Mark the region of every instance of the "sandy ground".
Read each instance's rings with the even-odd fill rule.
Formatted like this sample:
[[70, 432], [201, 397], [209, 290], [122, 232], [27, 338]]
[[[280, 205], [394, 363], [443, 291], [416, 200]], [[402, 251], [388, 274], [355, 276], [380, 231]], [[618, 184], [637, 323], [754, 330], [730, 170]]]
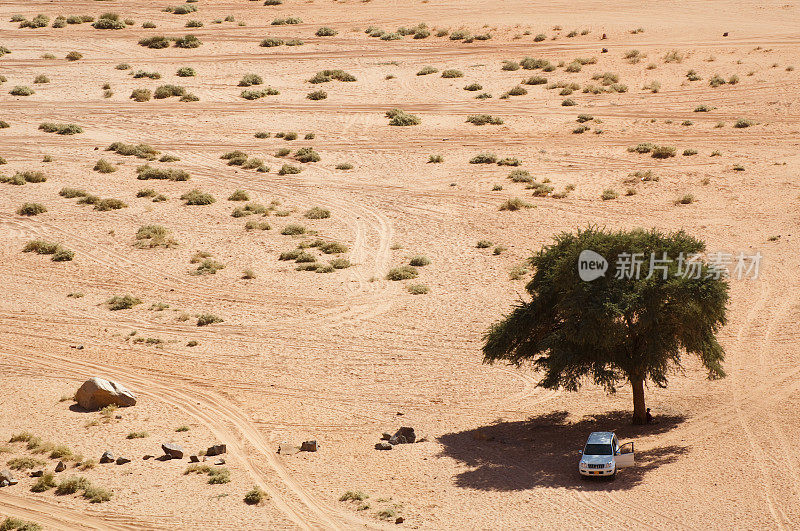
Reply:
[[[0, 174], [41, 169], [48, 181], [0, 188], [0, 441], [24, 429], [96, 460], [106, 448], [134, 459], [128, 466], [105, 465], [80, 473], [115, 493], [110, 502], [94, 505], [75, 495], [30, 492], [32, 477], [0, 491], [0, 515], [21, 517], [51, 528], [669, 528], [800, 528], [800, 424], [798, 182], [800, 6], [778, 2], [563, 2], [466, 0], [449, 2], [287, 0], [278, 7], [242, 0], [197, 3], [198, 12], [182, 16], [162, 12], [165, 2], [4, 2], [0, 7], [0, 44], [13, 52], [0, 58], [0, 118], [12, 127], [0, 130]], [[649, 427], [629, 426], [630, 391], [611, 396], [589, 385], [577, 393], [542, 391], [532, 371], [481, 365], [481, 336], [524, 292], [524, 279], [511, 280], [508, 273], [558, 232], [588, 225], [684, 229], [706, 240], [710, 249], [763, 253], [760, 279], [732, 282], [729, 324], [722, 332], [728, 378], [710, 383], [691, 359], [666, 389], [648, 388], [647, 399], [660, 421]], [[592, 74], [616, 72], [628, 93], [570, 95], [577, 105], [563, 108], [558, 90], [526, 85], [529, 94], [500, 100], [499, 95], [538, 71], [502, 71], [502, 61], [526, 56], [570, 63], [575, 57], [598, 57], [578, 73], [546, 72], [549, 82], [593, 83]], [[578, 452], [589, 432], [607, 428], [636, 443], [638, 465], [611, 482], [585, 482], [576, 475]], [[289, 223], [301, 223], [324, 239], [347, 244], [352, 267], [327, 274], [300, 271], [277, 255], [315, 238], [280, 235]], [[61, 400], [94, 374], [118, 380], [139, 395], [139, 403], [106, 422]], [[169, 440], [195, 452], [219, 441], [227, 443], [231, 483], [210, 486], [202, 476], [182, 474], [187, 462], [142, 461]], [[185, 169], [189, 182], [137, 181], [135, 169], [145, 161], [102, 151], [112, 142], [147, 143], [181, 161], [152, 165]], [[10, 16], [101, 14], [107, 10], [136, 21], [128, 29], [100, 31], [87, 24], [20, 30]], [[565, 199], [541, 198], [505, 178], [511, 168], [467, 163], [481, 151], [519, 159], [537, 180], [549, 179], [557, 192], [575, 186]], [[493, 37], [468, 44], [438, 37], [381, 41], [363, 33], [368, 25], [390, 30], [419, 23]], [[278, 200], [289, 216], [234, 218], [228, 195], [239, 187], [263, 204]], [[323, 158], [296, 175], [278, 175], [277, 149], [313, 146]], [[127, 98], [133, 89], [183, 85], [201, 101], [154, 100], [138, 103]], [[104, 213], [58, 195], [65, 186], [124, 201], [129, 207]], [[380, 453], [373, 448], [381, 433], [412, 425], [428, 441]], [[178, 244], [175, 248], [137, 249], [136, 229], [151, 222], [166, 226]], [[141, 36], [188, 34], [203, 40], [199, 49], [149, 49], [136, 45]], [[60, 243], [76, 252], [71, 263], [20, 251], [35, 237]], [[420, 253], [431, 259], [415, 281], [384, 281], [387, 271]], [[236, 83], [252, 71], [281, 94], [247, 102]], [[677, 146], [679, 156], [661, 161], [625, 150], [641, 141]], [[265, 160], [267, 173], [228, 166], [220, 155], [238, 149]], [[203, 250], [227, 266], [215, 275], [191, 276], [190, 258]], [[311, 85], [305, 81], [322, 69], [344, 69], [358, 81]], [[416, 127], [391, 127], [382, 113], [397, 106], [422, 118]], [[277, 444], [314, 439], [321, 445], [317, 453], [276, 454]], [[36, 129], [44, 121], [80, 124], [84, 133], [65, 137]], [[218, 199], [209, 206], [185, 206], [178, 196], [194, 187]], [[143, 300], [131, 310], [109, 311], [104, 301], [127, 293]], [[415, 75], [425, 65], [463, 70], [463, 79]], [[579, 113], [592, 114], [601, 133], [572, 134]], [[464, 120], [477, 112], [502, 117], [504, 125], [475, 127]], [[244, 505], [243, 495], [256, 484], [270, 495], [259, 507]], [[303, 39], [303, 46], [258, 47], [265, 36]], [[31, 218], [14, 213], [23, 202], [42, 202], [49, 211]], [[349, 489], [369, 494], [365, 511], [338, 498]], [[523, 198], [536, 208], [504, 213], [498, 205], [510, 197]], [[651, 170], [660, 180], [630, 185], [623, 181], [636, 170]], [[0, 462], [29, 454], [20, 443], [6, 443]], [[330, 219], [308, 220], [302, 214], [314, 205], [330, 209]], [[225, 322], [198, 328], [194, 315], [213, 312]], [[477, 82], [494, 98], [480, 101], [462, 87]], [[120, 167], [112, 174], [91, 171], [101, 156]], [[170, 198], [158, 204], [135, 194], [150, 187]], [[716, 73], [740, 82], [712, 89], [707, 80]], [[508, 249], [499, 255], [475, 246], [483, 238]], [[161, 80], [132, 79], [131, 70], [159, 71]], [[300, 25], [271, 26], [274, 17], [301, 16]], [[244, 231], [245, 221], [268, 221], [271, 231]], [[429, 286], [428, 295], [410, 295], [405, 286], [417, 282]], [[36, 89], [28, 98], [7, 94], [17, 84]], [[401, 526], [378, 515], [387, 508], [406, 519]], [[632, 48], [647, 56], [633, 65], [622, 57]], [[340, 31], [334, 38], [313, 36], [320, 25]], [[280, 130], [300, 133], [292, 143], [273, 136]], [[685, 56], [680, 64], [663, 62], [671, 49]], [[324, 89], [329, 98], [310, 102], [307, 92]], [[175, 77], [182, 66], [194, 67], [197, 77]], [[608, 187], [621, 193], [616, 201], [599, 199]], [[751, 128], [733, 128], [738, 117], [755, 121]], [[641, 89], [653, 80], [662, 84], [658, 94]], [[203, 20], [203, 28], [184, 29], [187, 19]], [[693, 204], [674, 205], [683, 194], [695, 195]], [[73, 49], [85, 57], [73, 63], [63, 57]], [[148, 431], [146, 439], [125, 439], [131, 431]], [[434, 153], [445, 157], [442, 164], [426, 163]], [[104, 99], [102, 84], [109, 83], [114, 95]], [[237, 22], [211, 23], [231, 14]], [[591, 31], [568, 39], [570, 29]], [[690, 68], [703, 79], [688, 82]], [[43, 73], [51, 83], [32, 84]]]

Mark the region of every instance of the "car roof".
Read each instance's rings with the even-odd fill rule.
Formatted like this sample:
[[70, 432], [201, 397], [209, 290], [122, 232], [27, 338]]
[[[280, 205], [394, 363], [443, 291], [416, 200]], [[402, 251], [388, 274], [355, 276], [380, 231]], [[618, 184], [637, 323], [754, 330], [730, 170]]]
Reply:
[[588, 436], [587, 444], [610, 444], [614, 435], [614, 432], [593, 432]]

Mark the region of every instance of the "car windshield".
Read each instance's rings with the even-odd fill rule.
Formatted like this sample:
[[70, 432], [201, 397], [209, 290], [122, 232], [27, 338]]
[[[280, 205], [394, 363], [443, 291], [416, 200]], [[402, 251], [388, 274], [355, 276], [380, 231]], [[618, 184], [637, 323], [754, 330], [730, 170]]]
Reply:
[[584, 455], [612, 455], [612, 449], [610, 444], [586, 444], [584, 451]]

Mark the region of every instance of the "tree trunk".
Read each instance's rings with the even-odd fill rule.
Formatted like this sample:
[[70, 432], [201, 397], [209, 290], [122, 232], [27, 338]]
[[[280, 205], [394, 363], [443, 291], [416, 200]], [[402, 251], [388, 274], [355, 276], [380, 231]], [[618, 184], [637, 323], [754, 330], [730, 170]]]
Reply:
[[632, 423], [636, 425], [646, 424], [646, 411], [644, 389], [644, 379], [639, 377], [631, 377], [630, 381], [632, 388], [633, 394], [634, 410]]

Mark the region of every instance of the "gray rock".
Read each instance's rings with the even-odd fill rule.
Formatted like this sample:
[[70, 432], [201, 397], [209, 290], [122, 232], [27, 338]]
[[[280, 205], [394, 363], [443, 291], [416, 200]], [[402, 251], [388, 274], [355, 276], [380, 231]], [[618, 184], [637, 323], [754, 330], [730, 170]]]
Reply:
[[301, 443], [300, 451], [311, 452], [316, 452], [318, 448], [318, 446], [316, 440], [309, 440]]
[[416, 436], [415, 431], [413, 427], [402, 427], [395, 433], [395, 437], [403, 437], [407, 443], [414, 443], [416, 440]]
[[390, 438], [388, 442], [393, 445], [404, 444], [408, 443], [404, 436], [400, 435], [395, 435]]
[[0, 479], [0, 488], [4, 487], [9, 486], [9, 485], [8, 481], [4, 479]]
[[131, 461], [131, 459], [124, 457], [121, 456], [116, 459], [116, 464], [119, 465], [120, 465], [132, 462]]
[[179, 445], [172, 443], [165, 443], [161, 445], [162, 449], [166, 455], [173, 459], [179, 459], [183, 458], [184, 453], [183, 448]]
[[216, 460], [214, 464], [215, 465], [223, 465], [226, 463], [225, 459], [221, 458], [217, 460]]
[[105, 451], [102, 455], [99, 461], [99, 462], [104, 464], [114, 462], [114, 457], [112, 452], [110, 451]]
[[55, 468], [55, 472], [61, 472], [63, 471], [67, 468], [63, 461], [59, 461]]
[[87, 410], [94, 410], [102, 408], [109, 405], [116, 405], [122, 407], [132, 406], [136, 404], [136, 397], [125, 387], [115, 382], [97, 377], [93, 377], [83, 383], [75, 394], [75, 399], [80, 406]]
[[195, 463], [200, 462], [199, 457], [196, 455], [191, 455], [189, 459], [190, 459], [190, 462]]
[[295, 454], [299, 451], [298, 447], [288, 442], [284, 441], [279, 444], [277, 453], [284, 455], [291, 455]]
[[376, 443], [375, 448], [375, 449], [380, 450], [392, 450], [393, 446], [389, 442], [383, 441]]
[[391, 434], [387, 432], [383, 432], [381, 436], [381, 440], [383, 440], [388, 441], [392, 436]]
[[13, 485], [17, 484], [18, 482], [12, 474], [10, 470], [6, 469], [0, 471], [0, 485], [4, 486]]
[[227, 449], [225, 444], [216, 444], [209, 447], [206, 452], [206, 456], [214, 456], [223, 454], [227, 453]]

